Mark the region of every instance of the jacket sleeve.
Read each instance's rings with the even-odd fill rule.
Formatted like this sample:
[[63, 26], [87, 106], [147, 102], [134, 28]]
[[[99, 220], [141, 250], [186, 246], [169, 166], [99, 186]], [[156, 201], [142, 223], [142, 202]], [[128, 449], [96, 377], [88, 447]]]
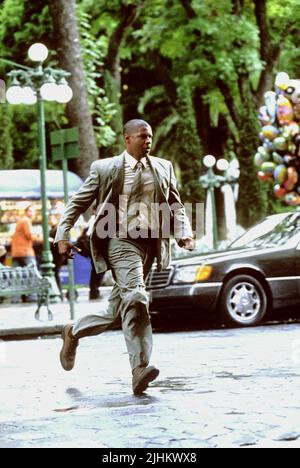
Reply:
[[177, 242], [181, 239], [185, 237], [189, 237], [194, 238], [194, 236], [188, 216], [187, 216], [185, 208], [181, 200], [180, 195], [177, 188], [177, 182], [174, 170], [172, 163], [170, 163], [170, 183], [169, 202], [174, 218], [174, 236]]
[[97, 169], [97, 162], [93, 162], [91, 166], [89, 175], [79, 190], [71, 199], [67, 205], [60, 221], [54, 242], [56, 243], [61, 240], [70, 240], [70, 231], [81, 214], [85, 212], [97, 197], [100, 185], [100, 175]]

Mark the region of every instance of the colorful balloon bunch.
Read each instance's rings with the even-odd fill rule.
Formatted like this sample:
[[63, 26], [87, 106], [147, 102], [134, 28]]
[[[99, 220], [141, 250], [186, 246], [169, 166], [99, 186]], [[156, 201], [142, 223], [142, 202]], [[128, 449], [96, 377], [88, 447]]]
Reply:
[[260, 137], [262, 144], [258, 149], [255, 155], [255, 164], [259, 167], [258, 178], [262, 181], [272, 181], [275, 183], [274, 190], [276, 197], [280, 199], [284, 199], [287, 204], [291, 206], [296, 206], [300, 205], [300, 80], [293, 80], [285, 73], [279, 73], [276, 78], [275, 85], [275, 91], [269, 91], [264, 95], [265, 105], [259, 109], [259, 119], [262, 126]]

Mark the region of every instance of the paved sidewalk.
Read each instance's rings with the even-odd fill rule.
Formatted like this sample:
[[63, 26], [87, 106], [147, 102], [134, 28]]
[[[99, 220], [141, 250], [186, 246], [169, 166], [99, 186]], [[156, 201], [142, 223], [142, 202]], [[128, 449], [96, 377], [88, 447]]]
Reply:
[[[62, 328], [66, 323], [70, 323], [70, 311], [69, 304], [66, 299], [64, 301], [56, 304], [51, 304], [50, 308], [54, 316], [54, 320], [50, 322], [47, 318], [47, 310], [43, 307], [40, 312], [41, 321], [35, 320], [34, 315], [37, 308], [37, 304], [10, 304], [8, 303], [0, 304], [0, 339], [5, 339], [23, 337], [30, 337], [60, 333]], [[106, 308], [108, 299], [112, 287], [101, 287], [101, 298], [98, 300], [89, 301], [87, 288], [79, 290], [79, 296], [75, 305], [75, 319], [80, 318], [88, 313], [94, 313]]]
[[299, 396], [300, 362], [300, 324], [292, 324], [241, 329], [208, 330], [168, 333], [155, 333], [152, 362], [160, 368], [160, 374], [142, 397], [132, 396], [130, 367], [122, 331], [111, 332], [81, 340], [74, 369], [70, 373], [62, 370], [58, 358], [61, 347], [61, 338], [0, 342], [0, 396], [2, 404], [0, 414], [0, 448], [7, 448], [164, 448], [235, 448], [239, 447], [266, 448], [300, 448], [300, 419]]

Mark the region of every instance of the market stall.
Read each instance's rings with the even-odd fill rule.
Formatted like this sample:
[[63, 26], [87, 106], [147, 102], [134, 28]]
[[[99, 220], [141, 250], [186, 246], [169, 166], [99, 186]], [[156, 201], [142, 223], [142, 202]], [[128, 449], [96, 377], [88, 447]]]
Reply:
[[[23, 215], [25, 206], [28, 205], [29, 200], [34, 207], [33, 230], [37, 237], [42, 236], [42, 229], [41, 225], [42, 219], [40, 195], [41, 197], [40, 170], [4, 170], [0, 172], [0, 244], [10, 248], [11, 237], [14, 232], [17, 220]], [[48, 206], [49, 214], [58, 214], [62, 211], [64, 195], [63, 184], [63, 176], [62, 171], [52, 170], [48, 170], [46, 175], [47, 181]], [[71, 196], [78, 190], [82, 183], [80, 177], [70, 171], [68, 174], [69, 196]]]
[[[23, 216], [25, 207], [30, 203], [34, 206], [34, 216], [32, 220], [33, 226], [33, 232], [37, 240], [34, 244], [34, 246], [38, 261], [41, 254], [42, 248], [42, 216], [40, 174], [40, 170], [4, 170], [0, 172], [0, 245], [5, 246], [8, 252], [6, 264], [11, 266], [10, 250], [11, 238], [15, 231], [15, 227], [18, 220]], [[52, 170], [47, 170], [47, 188], [49, 220], [50, 225], [55, 218], [58, 220], [64, 208], [64, 200], [63, 177], [62, 171]], [[88, 284], [91, 267], [90, 260], [78, 255], [74, 262], [75, 284]], [[68, 178], [69, 196], [74, 195], [82, 184], [82, 180], [74, 173], [68, 171]], [[86, 225], [82, 216], [71, 233], [71, 237], [74, 242], [77, 239]], [[63, 285], [68, 282], [68, 275], [67, 268], [63, 267], [60, 274]]]

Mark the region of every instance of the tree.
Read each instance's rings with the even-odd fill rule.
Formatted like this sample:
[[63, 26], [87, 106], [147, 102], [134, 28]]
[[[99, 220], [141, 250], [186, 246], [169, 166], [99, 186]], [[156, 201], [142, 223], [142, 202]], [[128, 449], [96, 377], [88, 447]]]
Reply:
[[84, 178], [88, 175], [90, 165], [93, 160], [98, 159], [98, 153], [91, 115], [89, 107], [84, 68], [80, 47], [80, 39], [76, 17], [76, 7], [75, 0], [49, 0], [49, 6], [53, 24], [53, 32], [56, 44], [56, 50], [58, 55], [60, 66], [71, 73], [69, 81], [71, 87], [73, 91], [73, 98], [67, 106], [67, 115], [70, 126], [78, 127], [79, 133], [80, 158], [76, 159], [76, 168], [79, 175]]
[[[51, 49], [51, 25], [49, 18], [48, 6], [41, 0], [34, 2], [26, 2], [23, 0], [4, 0], [0, 6], [0, 57], [11, 60], [18, 63], [32, 65], [27, 56], [28, 48], [33, 39], [37, 42], [42, 41]], [[2, 116], [8, 124], [4, 127], [0, 127], [0, 138], [1, 142], [6, 141], [8, 127], [10, 144], [3, 144], [2, 149], [3, 153], [3, 157], [6, 161], [10, 161], [9, 168], [38, 168], [37, 134], [37, 122], [36, 109], [28, 106], [5, 106], [1, 105], [2, 112], [5, 108], [7, 112]], [[13, 67], [0, 61], [0, 76], [8, 82], [6, 79], [6, 74]], [[60, 115], [57, 111], [56, 116]]]
[[0, 169], [2, 170], [9, 169], [13, 168], [13, 154], [12, 149], [11, 128], [11, 119], [8, 111], [8, 107], [6, 104], [0, 103]]
[[[284, 46], [298, 27], [299, 12], [291, 0], [279, 1], [222, 0], [217, 3], [212, 0], [197, 3], [191, 0], [170, 1], [152, 0], [151, 6], [143, 17], [143, 25], [134, 32], [134, 40], [138, 42], [137, 58], [140, 54], [150, 58], [146, 67], [153, 68], [153, 63], [159, 79], [154, 85], [154, 89], [159, 90], [159, 84], [163, 84], [165, 96], [160, 95], [166, 107], [170, 111], [168, 116], [164, 115], [163, 122], [170, 122], [174, 108], [180, 109], [179, 90], [188, 90], [189, 115], [194, 116], [195, 120], [191, 127], [197, 128], [197, 133], [202, 145], [202, 154], [212, 153], [219, 157], [230, 157], [233, 152], [239, 160], [241, 165], [239, 216], [240, 221], [245, 227], [250, 225], [272, 208], [266, 189], [257, 180], [252, 158], [258, 143], [258, 132], [257, 109], [266, 90], [270, 89], [272, 80]], [[181, 131], [178, 120], [173, 119], [173, 123], [177, 128], [177, 152], [179, 153]], [[195, 183], [199, 173], [194, 172], [193, 183]], [[253, 208], [249, 207], [249, 196], [251, 196]], [[196, 150], [193, 157], [189, 156], [193, 162], [196, 158]], [[148, 88], [145, 95], [149, 97], [151, 93]]]

